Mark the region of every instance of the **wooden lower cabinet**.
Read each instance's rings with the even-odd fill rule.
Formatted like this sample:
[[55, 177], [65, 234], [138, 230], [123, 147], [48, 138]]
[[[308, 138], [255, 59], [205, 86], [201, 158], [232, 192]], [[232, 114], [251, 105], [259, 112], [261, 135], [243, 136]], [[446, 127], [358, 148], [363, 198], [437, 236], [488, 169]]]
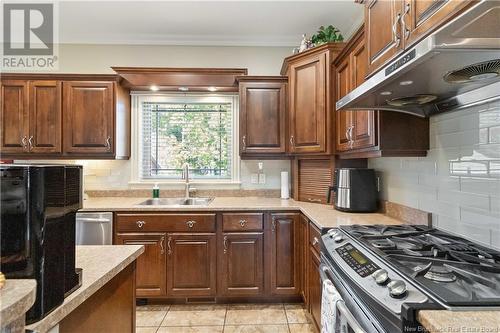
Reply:
[[258, 296], [264, 294], [264, 257], [263, 246], [264, 232], [244, 232], [242, 233], [224, 233], [222, 243], [219, 249], [219, 270], [220, 292], [225, 296]]
[[269, 232], [270, 237], [271, 254], [269, 260], [270, 265], [269, 269], [271, 294], [276, 295], [300, 295], [299, 264], [299, 220], [300, 214], [294, 213], [273, 213], [271, 216], [271, 230]]
[[174, 233], [168, 234], [167, 247], [167, 295], [177, 297], [204, 296], [215, 296], [216, 292], [216, 237], [215, 233], [202, 233], [198, 234], [190, 233]]
[[137, 258], [136, 285], [136, 297], [159, 297], [166, 296], [166, 254], [165, 249], [166, 233], [118, 233], [115, 237], [115, 244], [126, 245], [144, 245], [145, 249], [144, 253]]
[[308, 289], [309, 293], [308, 297], [309, 307], [309, 311], [317, 328], [320, 329], [321, 327], [321, 278], [319, 272], [320, 261], [320, 257], [319, 253], [315, 250], [313, 246], [309, 246], [309, 251], [307, 271], [308, 279]]

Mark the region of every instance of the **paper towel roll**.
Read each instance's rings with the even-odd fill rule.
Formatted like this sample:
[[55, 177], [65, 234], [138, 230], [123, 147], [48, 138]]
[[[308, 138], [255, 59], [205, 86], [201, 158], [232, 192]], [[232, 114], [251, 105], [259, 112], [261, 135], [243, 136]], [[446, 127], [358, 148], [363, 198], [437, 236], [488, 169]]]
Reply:
[[287, 171], [282, 171], [281, 174], [281, 199], [289, 199], [289, 175]]

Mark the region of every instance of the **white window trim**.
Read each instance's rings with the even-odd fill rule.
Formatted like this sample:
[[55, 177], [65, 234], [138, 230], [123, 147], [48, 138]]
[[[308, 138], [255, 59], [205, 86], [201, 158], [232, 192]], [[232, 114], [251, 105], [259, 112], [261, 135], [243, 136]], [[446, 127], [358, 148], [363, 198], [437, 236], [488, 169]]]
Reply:
[[232, 141], [233, 152], [232, 153], [232, 166], [231, 179], [191, 179], [190, 183], [202, 188], [240, 188], [241, 183], [240, 178], [239, 134], [239, 100], [238, 95], [230, 94], [163, 94], [152, 94], [148, 92], [134, 92], [131, 92], [131, 113], [131, 178], [128, 185], [138, 188], [149, 188], [153, 184], [158, 184], [167, 186], [173, 188], [183, 188], [185, 181], [177, 179], [143, 179], [140, 174], [141, 152], [141, 139], [142, 133], [141, 120], [141, 103], [145, 101], [154, 102], [182, 102], [184, 97], [188, 95], [197, 102], [220, 103], [232, 103], [234, 108], [233, 112], [232, 123], [233, 128]]

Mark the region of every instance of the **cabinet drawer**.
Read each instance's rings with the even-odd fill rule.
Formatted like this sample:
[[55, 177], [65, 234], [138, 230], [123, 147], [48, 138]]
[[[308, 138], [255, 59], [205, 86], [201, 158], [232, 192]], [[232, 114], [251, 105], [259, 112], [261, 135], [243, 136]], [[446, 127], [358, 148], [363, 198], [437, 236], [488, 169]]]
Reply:
[[118, 232], [131, 231], [156, 231], [179, 232], [215, 232], [215, 214], [134, 214], [120, 213], [116, 215], [116, 223], [115, 225]]
[[321, 238], [321, 234], [320, 230], [313, 225], [313, 223], [310, 223], [309, 226], [309, 241], [312, 247], [319, 252], [320, 252], [321, 248], [320, 242]]
[[254, 231], [263, 229], [263, 213], [248, 213], [244, 214], [234, 213], [223, 213], [223, 231]]

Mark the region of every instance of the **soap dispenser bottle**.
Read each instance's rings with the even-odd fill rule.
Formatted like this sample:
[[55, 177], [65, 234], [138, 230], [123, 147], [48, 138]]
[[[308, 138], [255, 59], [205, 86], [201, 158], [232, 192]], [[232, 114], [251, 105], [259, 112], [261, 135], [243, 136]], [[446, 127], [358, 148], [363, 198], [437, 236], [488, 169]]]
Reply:
[[156, 184], [154, 184], [152, 193], [153, 199], [158, 199], [160, 195], [160, 191], [159, 186], [156, 182]]

